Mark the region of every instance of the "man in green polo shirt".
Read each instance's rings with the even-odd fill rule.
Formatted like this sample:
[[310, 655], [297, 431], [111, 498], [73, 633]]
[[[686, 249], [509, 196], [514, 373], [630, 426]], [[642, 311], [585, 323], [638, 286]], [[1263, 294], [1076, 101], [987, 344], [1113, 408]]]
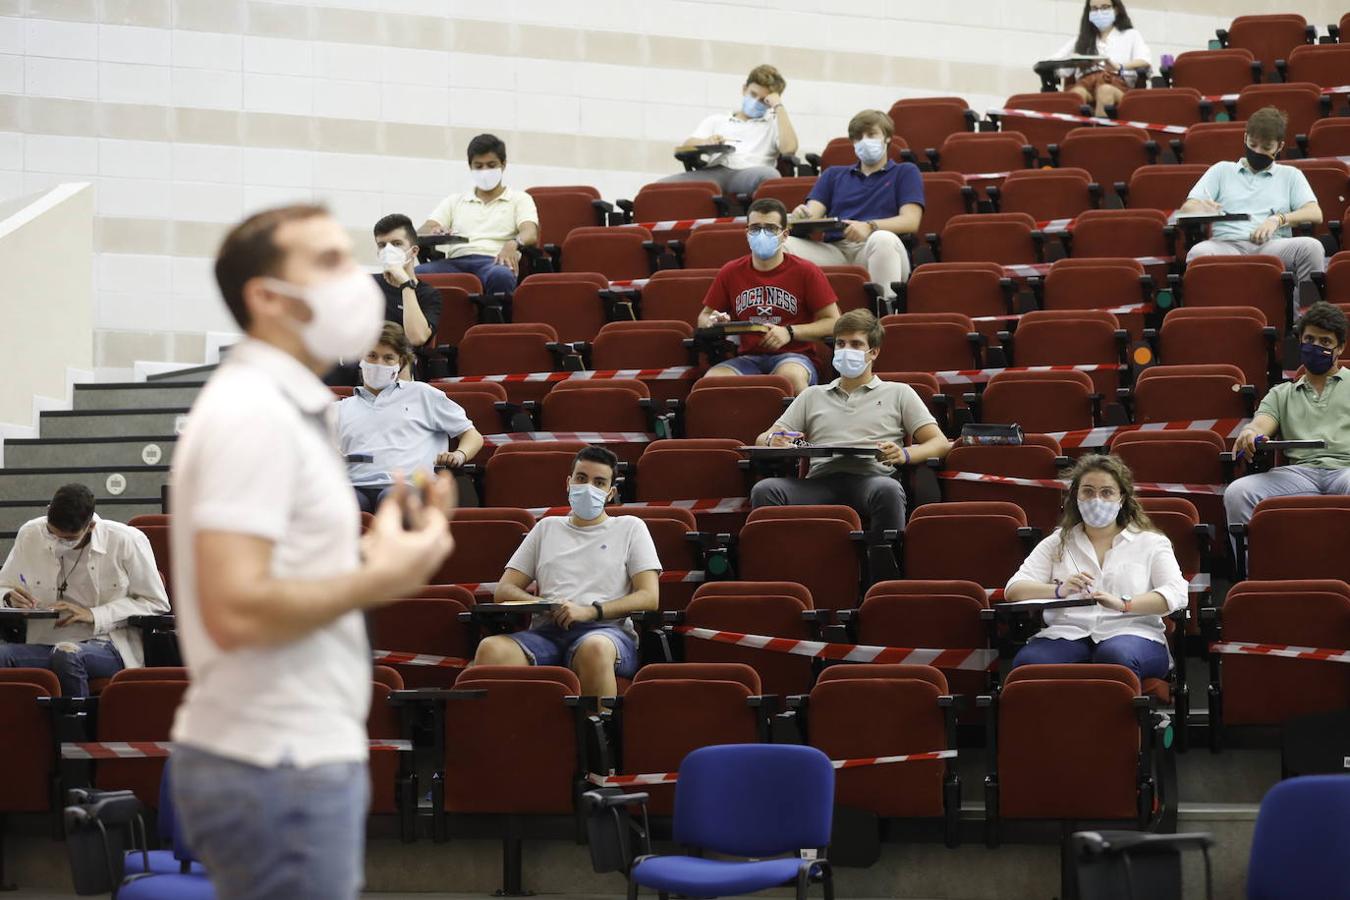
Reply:
[[1347, 318], [1339, 308], [1323, 301], [1312, 304], [1298, 323], [1301, 357], [1305, 374], [1295, 381], [1275, 385], [1265, 396], [1253, 421], [1243, 429], [1234, 446], [1250, 459], [1258, 438], [1279, 435], [1286, 440], [1324, 440], [1323, 449], [1290, 450], [1287, 455], [1293, 462], [1264, 473], [1246, 476], [1231, 483], [1223, 495], [1229, 523], [1247, 523], [1257, 503], [1269, 497], [1291, 495], [1350, 495], [1350, 380], [1339, 362], [1347, 341]]
[[[834, 328], [834, 366], [841, 376], [829, 384], [810, 386], [800, 393], [778, 421], [756, 439], [759, 446], [787, 446], [800, 439], [815, 444], [875, 445], [881, 452], [880, 459], [840, 456], [815, 459], [806, 478], [768, 478], [755, 483], [751, 493], [751, 506], [838, 504], [854, 507], [876, 533], [903, 528], [905, 496], [900, 482], [893, 477], [897, 466], [915, 464], [930, 458], [944, 458], [951, 446], [918, 394], [908, 384], [880, 380], [872, 371], [884, 335], [876, 316], [865, 310], [853, 310], [837, 318]], [[908, 436], [911, 446], [903, 446]]]
[[1187, 262], [1201, 256], [1266, 254], [1279, 257], [1298, 282], [1310, 281], [1311, 275], [1325, 269], [1325, 251], [1320, 241], [1311, 237], [1293, 237], [1291, 226], [1322, 223], [1323, 214], [1305, 175], [1299, 169], [1274, 162], [1284, 147], [1287, 116], [1272, 105], [1256, 111], [1247, 122], [1245, 133], [1246, 150], [1244, 160], [1216, 162], [1199, 180], [1178, 212], [1184, 214], [1225, 212], [1247, 214], [1247, 220], [1213, 223], [1210, 239], [1197, 244], [1187, 253]]

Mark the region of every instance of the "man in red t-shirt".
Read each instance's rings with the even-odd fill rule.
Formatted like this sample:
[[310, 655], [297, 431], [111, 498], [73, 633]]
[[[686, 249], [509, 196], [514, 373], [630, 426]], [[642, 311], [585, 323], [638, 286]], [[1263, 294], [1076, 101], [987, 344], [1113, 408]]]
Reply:
[[753, 202], [748, 209], [747, 233], [751, 254], [723, 265], [710, 288], [698, 318], [700, 329], [731, 320], [769, 325], [768, 333], [741, 336], [741, 353], [712, 367], [704, 377], [720, 377], [776, 373], [790, 379], [796, 395], [818, 381], [814, 355], [819, 341], [832, 334], [834, 323], [840, 316], [834, 292], [819, 266], [798, 257], [785, 255], [783, 248], [787, 235], [787, 209], [777, 199], [765, 198]]

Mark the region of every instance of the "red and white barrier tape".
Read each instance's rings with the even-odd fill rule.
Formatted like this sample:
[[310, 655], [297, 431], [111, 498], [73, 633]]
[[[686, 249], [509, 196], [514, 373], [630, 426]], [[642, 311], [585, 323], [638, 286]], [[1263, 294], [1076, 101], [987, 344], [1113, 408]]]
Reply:
[[724, 224], [743, 223], [747, 221], [747, 216], [726, 216], [676, 220], [666, 220], [634, 223], [651, 231], [690, 230], [707, 224]]
[[[62, 742], [60, 756], [64, 759], [87, 760], [142, 759], [156, 759], [169, 757], [174, 746], [172, 742], [142, 741], [121, 742]], [[374, 740], [369, 741], [368, 748], [373, 751], [388, 751], [411, 752], [412, 742], [403, 740]]]
[[639, 289], [649, 282], [650, 278], [641, 278], [637, 279], [627, 279], [611, 280], [609, 284], [610, 289], [621, 288], [634, 288]]
[[683, 625], [670, 627], [673, 632], [697, 639], [729, 644], [742, 647], [816, 658], [859, 663], [890, 663], [934, 666], [938, 668], [952, 670], [991, 671], [998, 666], [998, 651], [990, 649], [937, 649], [892, 647], [820, 642], [742, 633]]
[[[1035, 225], [1036, 230], [1048, 235], [1057, 235], [1071, 232], [1076, 223], [1077, 217], [1072, 217], [1038, 221]], [[1177, 225], [1177, 211], [1170, 210], [1161, 210], [1167, 217], [1167, 225]]]
[[1087, 372], [1102, 371], [1124, 371], [1126, 367], [1116, 364], [1081, 364], [1079, 365], [1032, 366], [958, 370], [949, 370], [932, 373], [942, 385], [950, 386], [985, 383], [995, 375], [1005, 372], [1054, 372], [1077, 371]]
[[608, 380], [612, 379], [665, 380], [693, 380], [700, 376], [698, 370], [690, 366], [678, 366], [662, 368], [598, 370], [455, 376], [436, 380], [448, 383], [537, 383], [542, 382], [551, 383], [574, 380]]
[[[1217, 95], [1205, 95], [1203, 99], [1213, 102], [1217, 101], [1226, 102], [1235, 102], [1239, 99], [1240, 94], [1234, 93], [1229, 94]], [[1325, 87], [1320, 89], [1320, 93], [1324, 95], [1341, 94], [1350, 93], [1350, 85], [1340, 85], [1342, 86]]]
[[[959, 471], [938, 471], [936, 476], [940, 479], [969, 482], [1042, 488], [1064, 489], [1071, 483], [1065, 479], [1038, 479]], [[1227, 486], [1222, 484], [1202, 484], [1135, 482], [1135, 490], [1180, 494], [1223, 495]]]
[[659, 438], [655, 434], [636, 432], [515, 432], [483, 435], [484, 447], [498, 447], [509, 444], [518, 443], [564, 441], [579, 441], [591, 444], [632, 444], [649, 443]]
[[1186, 126], [1119, 120], [1102, 117], [1089, 117], [1071, 114], [1019, 109], [988, 109], [986, 116], [1002, 116], [1066, 122], [1107, 127], [1120, 126], [1134, 127], [1150, 131], [1172, 134], [1186, 134]]
[[469, 660], [460, 658], [421, 653], [381, 650], [372, 650], [372, 660], [374, 664], [391, 665], [406, 665], [445, 668], [466, 668], [469, 664]]
[[[1157, 307], [1152, 303], [1138, 303], [1100, 309], [1086, 308], [1080, 311], [1087, 313], [1104, 312], [1116, 315], [1147, 314], [1156, 311]], [[971, 316], [971, 322], [1018, 321], [1030, 313], [984, 316]]]
[[[679, 508], [688, 509], [694, 512], [715, 513], [730, 513], [747, 512], [751, 509], [748, 497], [702, 499], [642, 501], [626, 503], [622, 507], [659, 508]], [[555, 507], [532, 508], [525, 510], [537, 518], [560, 515], [570, 514], [570, 507], [558, 506]]]
[[1010, 171], [1002, 172], [976, 173], [962, 173], [962, 177], [968, 182], [990, 180], [999, 180], [1004, 179], [1013, 173]]
[[[1002, 266], [1005, 277], [1022, 280], [1033, 277], [1040, 277], [1048, 274], [1051, 268], [1052, 263], [1039, 263], [1035, 264], [1015, 264]], [[1169, 265], [1175, 262], [1176, 258], [1171, 256], [1165, 257], [1146, 256], [1133, 258], [1143, 266]]]
[[1235, 439], [1245, 425], [1249, 424], [1251, 419], [1211, 419], [1112, 426], [1107, 426], [1063, 432], [1046, 432], [1047, 436], [1055, 438], [1064, 449], [1104, 446], [1114, 434], [1138, 431], [1203, 430], [1215, 431], [1227, 439]]
[[1209, 650], [1216, 653], [1274, 657], [1345, 663], [1350, 663], [1350, 650], [1342, 649], [1332, 649], [1249, 642], [1218, 642], [1210, 645]]
[[[830, 760], [833, 769], [840, 770], [907, 762], [937, 761], [956, 758], [959, 752], [954, 749], [892, 756], [836, 760]], [[602, 776], [594, 773], [588, 773], [587, 780], [591, 784], [602, 787], [617, 786], [659, 785], [674, 784], [678, 779], [678, 772]]]

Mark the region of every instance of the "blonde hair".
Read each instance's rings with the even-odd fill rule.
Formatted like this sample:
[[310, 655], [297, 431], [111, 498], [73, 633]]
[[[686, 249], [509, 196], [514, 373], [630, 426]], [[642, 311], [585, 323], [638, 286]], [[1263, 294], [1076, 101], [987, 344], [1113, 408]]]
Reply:
[[1115, 455], [1091, 454], [1079, 459], [1066, 475], [1070, 482], [1060, 522], [1059, 547], [1055, 559], [1062, 559], [1067, 549], [1068, 535], [1072, 528], [1083, 523], [1077, 500], [1079, 488], [1083, 477], [1089, 473], [1102, 472], [1111, 476], [1118, 486], [1121, 496], [1121, 508], [1115, 522], [1123, 528], [1133, 527], [1141, 531], [1159, 531], [1143, 509], [1135, 492], [1132, 473], [1126, 464]]
[[413, 350], [401, 325], [393, 322], [385, 322], [375, 346], [388, 346], [395, 350], [401, 361], [401, 367], [405, 367], [412, 363], [414, 358]]
[[833, 330], [833, 336], [837, 339], [839, 335], [861, 333], [866, 335], [869, 348], [874, 349], [881, 347], [884, 331], [875, 315], [867, 309], [855, 309], [841, 315], [836, 321]]
[[746, 79], [745, 87], [752, 83], [762, 86], [771, 93], [781, 93], [785, 90], [786, 82], [777, 68], [768, 64], [761, 64], [752, 69]]

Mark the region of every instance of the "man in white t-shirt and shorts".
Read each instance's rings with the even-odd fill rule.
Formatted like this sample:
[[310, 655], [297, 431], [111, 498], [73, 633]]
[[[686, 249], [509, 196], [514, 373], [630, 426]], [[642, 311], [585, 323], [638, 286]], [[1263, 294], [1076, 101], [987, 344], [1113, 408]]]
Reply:
[[[618, 676], [631, 678], [638, 668], [637, 635], [628, 615], [658, 609], [660, 562], [645, 522], [636, 516], [609, 517], [604, 506], [614, 495], [617, 458], [607, 449], [590, 445], [578, 452], [567, 485], [571, 515], [544, 518], [533, 528], [507, 564], [493, 598], [498, 603], [551, 601], [558, 605], [550, 614], [537, 615], [528, 631], [488, 637], [480, 643], [473, 665], [563, 665], [577, 673], [584, 696], [616, 696]], [[538, 597], [524, 590], [532, 583], [537, 583]]]
[[675, 152], [680, 153], [705, 145], [726, 144], [733, 149], [709, 155], [703, 168], [661, 178], [661, 182], [696, 181], [716, 182], [724, 194], [752, 194], [763, 180], [778, 177], [777, 161], [780, 154], [795, 154], [798, 148], [798, 137], [781, 99], [786, 82], [775, 67], [763, 63], [751, 70], [743, 87], [740, 107], [730, 114], [714, 114], [703, 119], [695, 130]]

